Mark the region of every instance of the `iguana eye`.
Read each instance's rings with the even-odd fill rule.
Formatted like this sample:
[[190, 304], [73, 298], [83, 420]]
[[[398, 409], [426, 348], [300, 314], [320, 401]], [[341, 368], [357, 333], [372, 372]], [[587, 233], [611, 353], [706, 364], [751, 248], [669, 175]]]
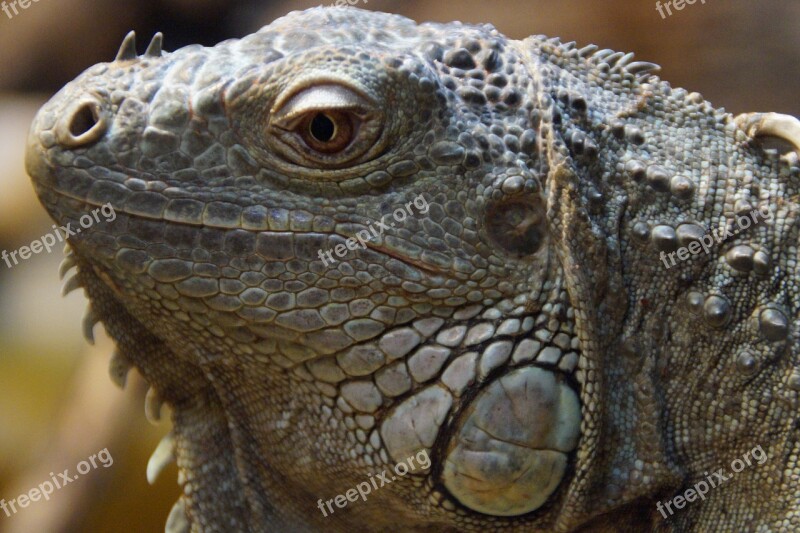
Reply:
[[293, 163], [305, 166], [337, 168], [363, 160], [370, 155], [382, 130], [382, 114], [375, 104], [359, 91], [341, 85], [329, 83], [293, 91], [289, 90], [286, 97], [279, 98], [272, 110], [268, 133], [273, 148]]
[[358, 123], [354, 124], [353, 118], [347, 112], [333, 111], [319, 111], [311, 114], [304, 121], [299, 129], [298, 133], [306, 144], [312, 149], [320, 152], [329, 154], [339, 152], [344, 149], [353, 141]]

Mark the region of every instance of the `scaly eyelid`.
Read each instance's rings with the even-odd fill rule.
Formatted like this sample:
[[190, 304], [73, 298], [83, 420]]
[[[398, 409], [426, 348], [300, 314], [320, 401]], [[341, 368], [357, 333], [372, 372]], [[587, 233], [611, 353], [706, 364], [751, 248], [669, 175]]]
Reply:
[[300, 120], [311, 112], [332, 111], [347, 111], [362, 119], [367, 119], [370, 114], [371, 104], [369, 100], [352, 90], [338, 85], [328, 84], [309, 88], [297, 93], [280, 105], [273, 115], [275, 125], [290, 130]]
[[[385, 106], [379, 105], [377, 98], [352, 81], [314, 74], [298, 80], [282, 91], [274, 101], [264, 131], [266, 141], [270, 149], [287, 162], [309, 168], [341, 168], [349, 164], [357, 164], [370, 154], [378, 155], [384, 146], [378, 144], [383, 138], [387, 118]], [[338, 126], [345, 127], [346, 138], [336, 138], [342, 143], [341, 150], [338, 143], [317, 145], [310, 135], [309, 125], [318, 113], [326, 116]], [[327, 150], [327, 146], [334, 146], [338, 149]]]

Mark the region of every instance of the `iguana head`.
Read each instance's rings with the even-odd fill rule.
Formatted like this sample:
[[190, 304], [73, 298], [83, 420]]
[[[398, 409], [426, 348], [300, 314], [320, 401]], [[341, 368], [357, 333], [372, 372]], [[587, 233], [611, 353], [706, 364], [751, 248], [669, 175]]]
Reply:
[[[649, 519], [653, 509], [635, 510], [638, 500], [680, 487], [681, 472], [666, 450], [674, 444], [664, 428], [657, 364], [630, 331], [671, 308], [677, 292], [666, 286], [667, 300], [644, 304], [627, 289], [622, 258], [635, 244], [630, 235], [647, 233], [625, 207], [640, 194], [631, 162], [646, 141], [640, 112], [649, 92], [665, 86], [644, 86], [653, 65], [537, 37], [511, 42], [490, 26], [417, 24], [401, 17], [346, 8], [318, 9], [288, 15], [244, 39], [162, 53], [159, 35], [140, 57], [130, 35], [114, 62], [93, 66], [55, 96], [39, 113], [31, 130], [27, 160], [38, 194], [57, 224], [77, 226], [82, 214], [103, 205], [113, 206], [115, 219], [71, 235], [69, 260], [92, 303], [87, 326], [100, 319], [120, 347], [112, 368], [119, 377], [132, 364], [152, 383], [151, 414], [165, 401], [171, 406], [174, 430], [151, 464], [153, 471], [175, 449], [185, 492], [167, 526], [177, 529], [187, 518], [201, 530], [346, 529], [368, 524], [376, 530], [551, 530]], [[694, 182], [667, 182], [678, 202], [692, 197]]]

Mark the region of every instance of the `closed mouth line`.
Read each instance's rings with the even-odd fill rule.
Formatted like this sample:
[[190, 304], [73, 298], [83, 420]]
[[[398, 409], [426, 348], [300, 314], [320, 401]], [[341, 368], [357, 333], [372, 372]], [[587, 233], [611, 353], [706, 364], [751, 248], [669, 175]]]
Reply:
[[[234, 226], [228, 225], [216, 225], [205, 223], [198, 223], [182, 220], [176, 220], [160, 216], [156, 216], [145, 213], [128, 211], [124, 206], [113, 206], [116, 214], [129, 217], [194, 227], [202, 227], [230, 231], [240, 230], [256, 234], [263, 234], [318, 235], [328, 237], [337, 236], [343, 239], [355, 238], [355, 236], [346, 235], [334, 232], [292, 230], [288, 229], [284, 230], [256, 229], [238, 225]], [[420, 261], [403, 256], [384, 244], [378, 245], [368, 241], [366, 247], [398, 260], [408, 265], [425, 271], [430, 274], [442, 275], [444, 271]], [[90, 207], [101, 207], [107, 204], [100, 204], [91, 201], [84, 197], [80, 197], [71, 193], [50, 187], [45, 188], [57, 195], [82, 203]]]

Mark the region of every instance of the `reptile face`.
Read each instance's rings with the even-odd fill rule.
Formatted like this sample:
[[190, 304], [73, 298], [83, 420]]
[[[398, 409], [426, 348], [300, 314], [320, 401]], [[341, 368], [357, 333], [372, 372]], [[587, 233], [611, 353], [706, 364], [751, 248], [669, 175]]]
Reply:
[[[94, 207], [111, 204], [116, 219], [72, 234], [66, 266], [79, 269], [67, 288], [84, 287], [91, 301], [86, 330], [101, 320], [118, 345], [111, 372], [122, 383], [129, 366], [136, 366], [151, 384], [147, 413], [157, 419], [162, 401], [171, 405], [174, 427], [147, 467], [151, 478], [176, 454], [184, 493], [168, 521], [168, 530], [237, 531], [296, 530], [484, 530], [542, 531], [653, 525], [656, 498], [673, 493], [716, 458], [714, 446], [696, 437], [718, 420], [713, 410], [681, 426], [696, 409], [673, 394], [681, 379], [668, 371], [676, 350], [695, 351], [713, 367], [731, 347], [687, 326], [698, 311], [713, 326], [735, 323], [726, 293], [692, 285], [706, 278], [707, 258], [689, 265], [683, 276], [659, 268], [659, 252], [677, 243], [682, 227], [713, 218], [708, 168], [675, 154], [679, 135], [706, 131], [704, 154], [713, 162], [732, 152], [735, 124], [696, 97], [670, 89], [650, 74], [655, 66], [591, 47], [579, 49], [540, 37], [511, 42], [489, 26], [417, 24], [400, 17], [345, 8], [319, 9], [289, 15], [241, 40], [162, 54], [159, 35], [140, 58], [129, 35], [114, 62], [90, 68], [43, 107], [31, 129], [26, 163], [42, 202], [58, 224], [73, 224]], [[772, 292], [767, 303], [754, 298], [750, 307], [775, 359], [787, 349], [790, 310], [785, 292]], [[797, 164], [744, 144], [737, 146], [745, 166], [787, 183]], [[727, 450], [736, 449], [758, 417], [719, 430]], [[784, 233], [763, 238], [760, 253], [794, 232], [792, 209], [780, 211]], [[793, 370], [787, 357], [764, 375], [779, 377]], [[703, 523], [700, 504], [683, 525]], [[748, 251], [739, 249], [730, 264], [742, 266]]]

